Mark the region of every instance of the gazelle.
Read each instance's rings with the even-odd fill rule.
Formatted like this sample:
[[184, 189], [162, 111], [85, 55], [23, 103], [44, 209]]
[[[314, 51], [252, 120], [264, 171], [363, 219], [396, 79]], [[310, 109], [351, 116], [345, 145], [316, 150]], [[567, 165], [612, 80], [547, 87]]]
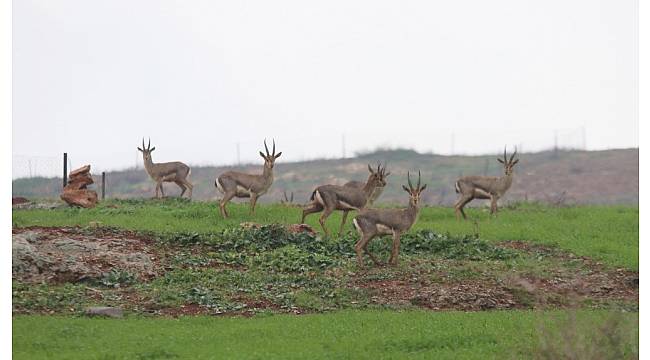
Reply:
[[401, 234], [409, 230], [417, 220], [420, 208], [420, 194], [426, 189], [427, 185], [420, 186], [421, 182], [421, 176], [418, 170], [418, 182], [416, 187], [414, 188], [411, 182], [409, 173], [407, 172], [408, 188], [404, 185], [402, 186], [405, 191], [409, 193], [409, 206], [404, 209], [367, 209], [360, 212], [353, 220], [354, 225], [360, 235], [360, 239], [355, 245], [355, 250], [359, 267], [364, 268], [363, 261], [362, 252], [367, 253], [376, 265], [381, 265], [381, 263], [373, 254], [368, 251], [367, 246], [372, 239], [377, 236], [392, 235], [393, 239], [392, 249], [389, 264], [393, 265], [397, 265]]
[[268, 191], [274, 180], [273, 171], [275, 160], [281, 156], [282, 152], [275, 154], [275, 142], [273, 139], [273, 150], [270, 154], [267, 145], [264, 139], [265, 154], [260, 151], [259, 154], [265, 161], [262, 174], [256, 175], [233, 171], [229, 171], [222, 174], [215, 180], [215, 186], [224, 196], [219, 205], [221, 214], [225, 218], [229, 217], [225, 206], [233, 197], [244, 198], [250, 198], [250, 214], [254, 214], [257, 199]]
[[[375, 187], [368, 201], [368, 205], [372, 205], [376, 200], [382, 193], [385, 187], [385, 181], [383, 185]], [[366, 183], [359, 181], [349, 181], [342, 186], [354, 187], [352, 188], [362, 189]], [[386, 164], [384, 164], [383, 170], [378, 163], [378, 172], [380, 172], [381, 177], [385, 179], [391, 173], [389, 172], [386, 173]]]
[[467, 218], [463, 209], [465, 205], [474, 199], [490, 199], [491, 203], [490, 214], [497, 214], [497, 200], [502, 197], [511, 186], [513, 178], [513, 166], [518, 163], [519, 159], [514, 159], [517, 152], [516, 147], [514, 152], [508, 161], [505, 147], [504, 150], [503, 159], [498, 158], [497, 160], [504, 165], [504, 175], [500, 177], [480, 176], [465, 176], [458, 179], [455, 183], [455, 191], [461, 195], [455, 205], [455, 212], [458, 220], [461, 214], [465, 220]]
[[343, 217], [338, 234], [341, 235], [347, 218], [348, 212], [352, 210], [360, 210], [366, 207], [368, 201], [376, 187], [383, 187], [386, 185], [385, 176], [385, 170], [379, 166], [376, 172], [369, 164], [368, 169], [370, 174], [366, 182], [362, 188], [358, 188], [350, 186], [324, 185], [317, 187], [313, 192], [310, 198], [311, 202], [303, 210], [300, 223], [304, 223], [305, 217], [310, 214], [322, 211], [319, 221], [326, 236], [329, 235], [325, 225], [326, 220], [334, 210], [339, 210], [343, 211]]
[[283, 197], [280, 201], [281, 204], [288, 207], [293, 207], [297, 205], [293, 202], [294, 200], [294, 193], [292, 192], [290, 192], [290, 196], [288, 196], [286, 190], [284, 190], [283, 193]]
[[189, 198], [193, 197], [192, 196], [193, 185], [187, 180], [192, 171], [189, 166], [181, 162], [153, 163], [151, 154], [155, 149], [155, 147], [151, 148], [149, 139], [147, 147], [145, 147], [143, 137], [142, 144], [142, 148], [137, 148], [143, 155], [145, 170], [156, 183], [155, 196], [159, 198], [159, 190], [164, 198], [163, 182], [174, 182], [182, 189], [180, 196], [182, 197], [186, 190], [189, 189]]

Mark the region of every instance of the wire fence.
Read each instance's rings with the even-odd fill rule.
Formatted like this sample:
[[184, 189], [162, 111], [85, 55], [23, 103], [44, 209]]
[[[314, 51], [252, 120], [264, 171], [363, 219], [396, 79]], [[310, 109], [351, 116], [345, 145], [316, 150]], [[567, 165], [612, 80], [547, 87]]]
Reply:
[[[36, 178], [40, 177], [51, 178], [55, 177], [60, 178], [63, 174], [62, 161], [63, 163], [62, 153], [55, 156], [38, 156], [18, 154], [14, 154], [12, 158], [12, 179], [23, 178]], [[586, 132], [583, 126], [578, 128], [559, 129], [552, 131], [549, 135], [546, 150], [575, 149], [586, 150]], [[230, 165], [238, 165], [249, 162], [250, 158], [240, 155], [249, 154], [257, 154], [260, 145], [258, 141], [233, 142], [233, 158], [231, 164], [218, 164], [219, 166]], [[332, 158], [353, 156], [357, 153], [363, 153], [363, 151], [351, 151], [346, 144], [345, 134], [340, 134], [332, 137], [332, 142], [337, 143], [340, 153], [328, 155], [324, 158]], [[449, 140], [449, 151], [441, 151], [450, 155], [460, 155], [456, 146], [463, 138], [457, 133], [451, 132]], [[74, 170], [76, 166], [84, 165], [74, 163], [74, 154], [68, 153], [68, 172]], [[305, 147], [309, 146], [310, 140], [305, 138], [299, 139], [282, 139], [294, 143], [304, 143]], [[140, 153], [135, 153], [135, 169], [141, 167], [141, 157]], [[526, 142], [517, 144], [520, 153], [527, 150]], [[93, 173], [98, 174], [109, 169], [93, 168]], [[496, 152], [502, 151], [497, 147]], [[310, 160], [306, 156], [303, 160]], [[373, 152], [369, 148], [367, 152]]]

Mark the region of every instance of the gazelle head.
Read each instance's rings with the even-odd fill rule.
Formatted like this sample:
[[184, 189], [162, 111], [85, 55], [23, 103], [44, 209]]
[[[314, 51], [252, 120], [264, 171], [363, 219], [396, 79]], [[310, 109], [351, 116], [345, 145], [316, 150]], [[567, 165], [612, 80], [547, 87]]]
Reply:
[[404, 185], [402, 186], [405, 191], [409, 193], [410, 197], [409, 204], [417, 207], [419, 206], [420, 196], [422, 192], [427, 188], [427, 184], [421, 185], [421, 174], [418, 170], [418, 179], [417, 186], [414, 188], [411, 182], [410, 177], [410, 173], [407, 171], [408, 188]]
[[294, 198], [294, 194], [292, 191], [290, 194], [290, 198], [287, 194], [286, 190], [284, 190], [283, 193], [283, 199], [281, 199], [281, 204], [286, 205], [292, 205], [293, 203]]
[[387, 183], [386, 184], [386, 179], [390, 172], [386, 172], [386, 164], [382, 167], [380, 163], [378, 163], [376, 171], [369, 163], [368, 165], [368, 169], [370, 173], [367, 183], [372, 184], [373, 187], [385, 187]]
[[269, 169], [273, 169], [275, 160], [281, 156], [282, 152], [280, 152], [276, 154], [275, 151], [275, 142], [273, 139], [272, 153], [270, 153], [265, 140], [264, 141], [265, 150], [266, 152], [266, 156], [263, 152], [259, 152], [260, 156], [264, 158], [265, 162], [264, 166]]
[[504, 146], [504, 152], [503, 159], [498, 158], [497, 160], [504, 165], [504, 170], [506, 175], [512, 175], [513, 173], [513, 169], [514, 165], [518, 163], [520, 159], [514, 159], [515, 156], [517, 152], [516, 146], [514, 152], [511, 156], [509, 160], [508, 160], [506, 152], [506, 148]]
[[143, 158], [145, 162], [150, 161], [151, 159], [151, 151], [152, 153], [155, 149], [155, 147], [151, 148], [150, 144], [150, 140], [149, 138], [148, 145], [145, 147], [144, 137], [142, 140], [142, 148], [138, 147], [137, 149], [141, 152], [143, 153]]

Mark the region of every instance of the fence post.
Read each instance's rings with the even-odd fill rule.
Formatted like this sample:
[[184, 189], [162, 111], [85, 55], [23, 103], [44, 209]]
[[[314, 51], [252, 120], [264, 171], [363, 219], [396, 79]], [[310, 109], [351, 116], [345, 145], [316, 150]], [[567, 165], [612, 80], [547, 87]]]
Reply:
[[102, 180], [101, 195], [101, 199], [104, 200], [105, 198], [105, 186], [106, 180], [105, 182], [106, 176], [105, 172], [102, 172]]
[[67, 153], [63, 153], [63, 186], [64, 188], [67, 184]]

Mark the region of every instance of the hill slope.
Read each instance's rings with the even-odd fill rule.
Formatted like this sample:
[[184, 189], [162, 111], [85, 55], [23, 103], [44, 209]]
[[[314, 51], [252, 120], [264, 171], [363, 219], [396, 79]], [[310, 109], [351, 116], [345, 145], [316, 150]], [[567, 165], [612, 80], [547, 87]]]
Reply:
[[[387, 161], [389, 170], [393, 173], [388, 179], [389, 183], [379, 201], [385, 203], [404, 203], [407, 197], [400, 188], [406, 179], [406, 172], [421, 170], [423, 181], [430, 185], [423, 195], [426, 203], [447, 205], [453, 203], [457, 197], [453, 185], [456, 178], [461, 175], [501, 175], [502, 169], [495, 156], [445, 156], [419, 153], [409, 150], [385, 150], [347, 159], [319, 160], [291, 163], [277, 163], [275, 170], [275, 181], [268, 193], [259, 202], [275, 202], [281, 200], [283, 191], [293, 192], [297, 203], [304, 203], [315, 186], [322, 184], [341, 184], [351, 179], [366, 180], [368, 164]], [[506, 200], [532, 200], [550, 202], [605, 204], [638, 204], [639, 174], [638, 170], [639, 158], [638, 148], [600, 151], [567, 151], [521, 154], [519, 163], [515, 169], [515, 177], [511, 188], [506, 196]], [[154, 185], [143, 169], [129, 169], [107, 173], [107, 196], [121, 198], [150, 197], [154, 195]], [[192, 167], [191, 180], [194, 184], [194, 199], [211, 200], [220, 197], [213, 185], [215, 177], [224, 171], [232, 169], [256, 173], [261, 171], [261, 163], [238, 167]], [[13, 196], [22, 196], [30, 198], [58, 197], [61, 185], [61, 178], [33, 178], [13, 180]], [[175, 184], [168, 184], [164, 186], [168, 195], [176, 196], [180, 191]]]

